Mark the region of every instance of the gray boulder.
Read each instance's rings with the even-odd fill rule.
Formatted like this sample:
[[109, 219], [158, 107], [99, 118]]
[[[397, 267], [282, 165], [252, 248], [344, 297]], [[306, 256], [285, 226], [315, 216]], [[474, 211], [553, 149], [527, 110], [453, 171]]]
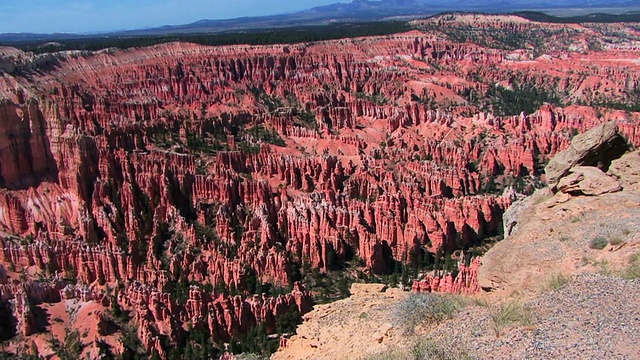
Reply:
[[604, 171], [607, 171], [613, 160], [620, 158], [623, 154], [629, 150], [629, 146], [624, 138], [620, 135], [614, 122], [609, 122], [600, 125], [582, 134], [576, 136], [572, 141], [571, 145], [565, 150], [556, 154], [545, 168], [547, 183], [552, 190], [556, 192], [556, 187], [561, 178], [567, 175], [575, 165], [594, 166]]

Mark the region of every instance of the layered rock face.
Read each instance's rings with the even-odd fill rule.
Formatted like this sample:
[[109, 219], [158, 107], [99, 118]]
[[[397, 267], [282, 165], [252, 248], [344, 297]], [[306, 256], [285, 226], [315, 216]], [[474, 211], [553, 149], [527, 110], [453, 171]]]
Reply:
[[[503, 183], [523, 188], [514, 178], [541, 174], [541, 164], [552, 154], [568, 147], [571, 136], [608, 120], [615, 121], [622, 134], [634, 145], [640, 142], [636, 129], [639, 113], [612, 109], [610, 104], [631, 102], [639, 80], [636, 49], [604, 48], [597, 52], [571, 48], [551, 49], [547, 55], [533, 59], [531, 49], [521, 50], [522, 59], [480, 41], [460, 43], [443, 37], [439, 30], [295, 45], [209, 47], [176, 43], [138, 49], [52, 55], [45, 63], [16, 61], [14, 67], [3, 66], [0, 111], [0, 228], [4, 234], [0, 261], [19, 272], [26, 268], [77, 280], [89, 288], [82, 296], [103, 302], [116, 301], [132, 311], [138, 324], [138, 333], [147, 351], [167, 355], [163, 338], [176, 345], [189, 325], [205, 327], [215, 341], [226, 341], [259, 323], [274, 331], [276, 317], [292, 310], [309, 311], [310, 294], [296, 283], [304, 266], [325, 271], [338, 268], [359, 257], [374, 274], [393, 272], [393, 262], [407, 262], [433, 254], [450, 254], [501, 231], [501, 218], [512, 199], [493, 195]], [[507, 91], [534, 99], [527, 88], [553, 89], [567, 105], [542, 104], [529, 113], [498, 116], [490, 100], [511, 105]], [[417, 290], [476, 292], [477, 259], [457, 277], [431, 278], [415, 285]], [[584, 32], [605, 43], [604, 32], [585, 28], [568, 34], [570, 41], [582, 41]], [[286, 289], [287, 295], [253, 295], [259, 288]], [[108, 286], [121, 289], [115, 301], [103, 290]], [[500, 31], [508, 22], [485, 25]], [[632, 42], [624, 37], [617, 45]]]

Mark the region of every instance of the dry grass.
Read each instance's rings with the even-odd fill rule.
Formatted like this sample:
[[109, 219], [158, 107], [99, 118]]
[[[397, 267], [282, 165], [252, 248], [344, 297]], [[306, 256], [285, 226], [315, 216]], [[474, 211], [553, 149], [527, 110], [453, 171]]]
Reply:
[[489, 301], [485, 298], [474, 297], [472, 300], [473, 305], [481, 307], [489, 307], [490, 305]]
[[615, 246], [623, 244], [625, 242], [621, 237], [617, 236], [612, 236], [614, 237], [610, 237], [608, 241], [610, 245]]
[[611, 268], [609, 263], [606, 259], [599, 262], [598, 261], [594, 262], [594, 266], [596, 267], [598, 273], [605, 276], [610, 276], [614, 275], [614, 273]]
[[632, 280], [635, 279], [640, 279], [640, 253], [634, 253], [629, 258], [629, 265], [622, 271], [621, 275], [623, 278]]
[[465, 352], [453, 347], [451, 344], [445, 344], [437, 343], [432, 340], [416, 342], [411, 348], [399, 348], [395, 347], [381, 353], [373, 354], [360, 358], [360, 360], [469, 360], [474, 359]]
[[533, 315], [531, 309], [516, 301], [512, 301], [497, 308], [491, 316], [490, 328], [495, 332], [496, 337], [500, 337], [506, 327], [517, 325], [528, 326], [533, 325]]
[[558, 273], [548, 278], [542, 285], [541, 292], [548, 292], [556, 290], [561, 288], [569, 282], [570, 278], [562, 274]]

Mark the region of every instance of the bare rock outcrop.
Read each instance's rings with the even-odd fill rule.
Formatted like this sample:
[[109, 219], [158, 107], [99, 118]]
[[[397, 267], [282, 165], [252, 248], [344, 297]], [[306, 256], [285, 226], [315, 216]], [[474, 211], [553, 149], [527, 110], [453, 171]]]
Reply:
[[[546, 168], [551, 171], [550, 185], [557, 189], [555, 194], [548, 189], [542, 189], [531, 196], [518, 202], [505, 213], [505, 238], [484, 255], [478, 273], [478, 285], [485, 290], [538, 292], [545, 281], [558, 274], [571, 274], [591, 270], [591, 261], [618, 264], [630, 254], [639, 241], [632, 229], [640, 227], [640, 214], [636, 209], [638, 205], [637, 168], [639, 164], [637, 151], [620, 154], [627, 146], [617, 132], [614, 124], [609, 123], [598, 127], [582, 135], [576, 136], [568, 150], [559, 153]], [[588, 163], [609, 169], [608, 174], [594, 166], [581, 166], [580, 163]], [[602, 239], [604, 246], [593, 245], [594, 239]], [[608, 254], [598, 252], [603, 247], [609, 248]]]
[[535, 203], [536, 199], [546, 196], [550, 191], [547, 187], [542, 189], [537, 190], [532, 195], [513, 202], [503, 215], [503, 230], [504, 238], [507, 238], [517, 231], [518, 225], [523, 217], [523, 213]]
[[614, 160], [609, 168], [608, 174], [611, 174], [621, 181], [624, 188], [637, 188], [640, 183], [640, 152], [636, 150], [637, 151], [630, 152], [626, 154], [619, 159]]
[[574, 195], [584, 195], [595, 196], [620, 191], [622, 188], [618, 180], [606, 175], [603, 171], [596, 167], [584, 166], [576, 166], [571, 168], [569, 174], [561, 178], [556, 186], [557, 190], [563, 193]]
[[545, 168], [545, 172], [549, 186], [554, 189], [558, 186], [558, 182], [571, 171], [572, 168], [578, 165], [590, 166], [594, 166], [606, 171], [609, 167], [612, 161], [618, 158], [628, 150], [628, 146], [625, 140], [619, 133], [615, 123], [609, 122], [594, 128], [582, 134], [578, 135], [573, 139], [569, 148], [555, 155]]

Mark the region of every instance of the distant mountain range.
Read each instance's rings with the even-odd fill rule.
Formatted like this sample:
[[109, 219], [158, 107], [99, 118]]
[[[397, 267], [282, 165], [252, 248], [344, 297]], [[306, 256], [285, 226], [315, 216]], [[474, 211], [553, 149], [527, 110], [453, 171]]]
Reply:
[[424, 17], [447, 11], [472, 11], [492, 13], [512, 12], [525, 10], [562, 9], [640, 8], [640, 0], [550, 0], [546, 1], [520, 0], [381, 0], [377, 1], [363, 0], [355, 0], [350, 3], [338, 3], [313, 8], [296, 13], [256, 17], [248, 17], [220, 20], [201, 20], [190, 24], [97, 34], [66, 34], [59, 33], [49, 34], [15, 33], [0, 34], [0, 43], [8, 44], [23, 42], [50, 41], [70, 39], [112, 36], [120, 37], [133, 36], [153, 36], [173, 34], [202, 33], [212, 33], [253, 29], [278, 28], [294, 26], [319, 25], [335, 22], [360, 21], [371, 21], [387, 19]]

